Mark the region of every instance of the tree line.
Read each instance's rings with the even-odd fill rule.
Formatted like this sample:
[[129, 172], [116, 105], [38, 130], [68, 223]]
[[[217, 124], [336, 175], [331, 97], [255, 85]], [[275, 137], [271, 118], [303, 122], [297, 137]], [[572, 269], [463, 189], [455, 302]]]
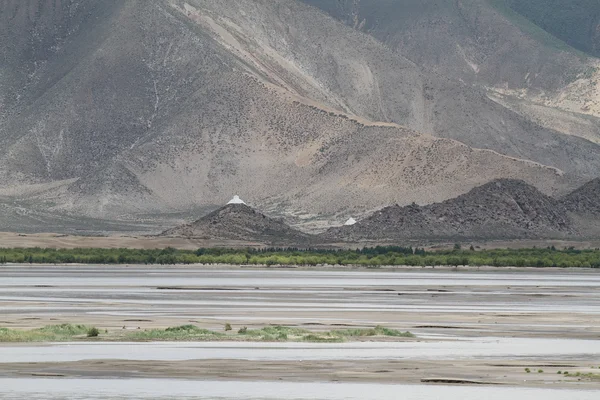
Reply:
[[268, 266], [281, 265], [306, 266], [329, 265], [351, 265], [372, 267], [385, 266], [492, 266], [503, 267], [514, 266], [519, 267], [600, 268], [600, 250], [577, 250], [573, 248], [557, 249], [553, 247], [545, 248], [476, 250], [472, 247], [468, 250], [456, 245], [453, 250], [442, 250], [428, 251], [422, 248], [391, 246], [370, 247], [353, 250], [278, 248], [247, 249], [203, 248], [193, 251], [170, 248], [160, 249], [69, 249], [22, 248], [0, 249], [0, 264], [14, 263], [19, 264], [142, 264], [151, 265], [200, 264], [264, 265]]

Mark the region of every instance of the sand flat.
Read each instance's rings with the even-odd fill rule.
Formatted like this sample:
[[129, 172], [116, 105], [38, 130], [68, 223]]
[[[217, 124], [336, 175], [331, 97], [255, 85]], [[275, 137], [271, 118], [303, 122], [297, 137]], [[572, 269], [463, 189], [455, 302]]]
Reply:
[[236, 329], [277, 324], [300, 327], [315, 331], [381, 325], [416, 333], [417, 339], [364, 338], [357, 342], [334, 344], [294, 343], [238, 343], [234, 342], [200, 343], [114, 343], [0, 344], [0, 377], [45, 379], [108, 378], [185, 379], [255, 381], [318, 382], [435, 385], [446, 382], [473, 386], [600, 389], [599, 380], [575, 375], [599, 372], [600, 350], [600, 275], [591, 270], [528, 270], [494, 269], [475, 270], [363, 269], [268, 269], [181, 267], [107, 266], [3, 266], [0, 270], [0, 327], [29, 329], [57, 323], [83, 323], [114, 332], [191, 324], [221, 332], [226, 321]]

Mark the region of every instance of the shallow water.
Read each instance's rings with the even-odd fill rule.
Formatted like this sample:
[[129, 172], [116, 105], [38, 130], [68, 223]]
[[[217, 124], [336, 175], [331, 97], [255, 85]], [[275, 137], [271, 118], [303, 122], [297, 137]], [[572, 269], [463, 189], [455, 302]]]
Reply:
[[[33, 266], [2, 266], [0, 270], [0, 314], [29, 317], [78, 314], [159, 318], [218, 319], [243, 320], [249, 315], [260, 315], [271, 324], [322, 318], [348, 323], [389, 324], [395, 312], [421, 313], [535, 313], [540, 314], [559, 313], [600, 314], [600, 275], [587, 271], [546, 270], [537, 272], [490, 271], [474, 272], [439, 270], [367, 271], [253, 270], [218, 270], [195, 268], [168, 268], [64, 266], [47, 267]], [[441, 293], [429, 290], [444, 289]]]
[[600, 360], [600, 340], [493, 338], [478, 338], [447, 341], [397, 342], [371, 342], [326, 344], [322, 343], [237, 343], [233, 342], [145, 343], [72, 343], [49, 345], [16, 345], [1, 348], [2, 362], [57, 362], [110, 359], [176, 361], [210, 359], [232, 359], [265, 361], [316, 360], [357, 360], [446, 359], [484, 359], [503, 358], [552, 359], [556, 360], [574, 358], [582, 360]]
[[138, 267], [88, 266], [75, 267], [69, 266], [47, 267], [12, 266], [0, 268], [3, 286], [59, 285], [64, 286], [108, 286], [112, 287], [125, 286], [188, 286], [267, 287], [325, 287], [388, 286], [398, 285], [407, 286], [439, 285], [462, 286], [467, 285], [490, 286], [577, 286], [600, 287], [600, 274], [585, 274], [569, 271], [516, 272], [512, 271], [492, 272], [486, 271], [476, 272], [437, 270], [410, 271], [402, 270], [390, 272], [381, 270], [363, 271], [258, 270], [221, 270], [181, 268], [142, 268]]
[[534, 399], [555, 400], [597, 400], [599, 392], [580, 390], [554, 390], [523, 388], [485, 387], [430, 386], [418, 385], [387, 385], [330, 383], [250, 382], [167, 380], [155, 379], [141, 380], [137, 379], [121, 380], [67, 379], [0, 379], [0, 397], [5, 400], [56, 400], [60, 399], [79, 400], [132, 399], [216, 399], [239, 400], [243, 399], [264, 400], [295, 400], [312, 399], [335, 400], [431, 400], [435, 399], [454, 400], [530, 400]]

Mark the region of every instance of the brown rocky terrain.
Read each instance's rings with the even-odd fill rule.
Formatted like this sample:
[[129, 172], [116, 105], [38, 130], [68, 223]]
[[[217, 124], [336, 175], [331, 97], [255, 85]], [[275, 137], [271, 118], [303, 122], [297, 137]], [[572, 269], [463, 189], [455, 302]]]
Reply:
[[[331, 240], [361, 241], [366, 240], [439, 239], [466, 239], [481, 238], [494, 239], [537, 238], [561, 238], [578, 236], [577, 223], [570, 218], [567, 207], [560, 201], [545, 195], [532, 186], [518, 180], [496, 180], [451, 200], [425, 206], [412, 205], [403, 207], [397, 205], [385, 208], [352, 226], [333, 228], [324, 233], [321, 237]], [[600, 202], [596, 197], [595, 206]]]
[[600, 178], [591, 181], [564, 197], [562, 201], [568, 211], [580, 214], [591, 214], [600, 215]]
[[475, 188], [463, 195], [438, 203], [422, 206], [415, 204], [403, 207], [398, 205], [385, 208], [360, 221], [355, 225], [331, 228], [322, 234], [314, 236], [290, 228], [284, 221], [269, 218], [246, 205], [230, 204], [194, 222], [164, 232], [162, 236], [209, 239], [214, 240], [240, 240], [267, 243], [283, 243], [301, 245], [312, 244], [324, 244], [328, 242], [381, 242], [403, 240], [500, 240], [545, 238], [550, 239], [575, 239], [593, 236], [600, 225], [600, 198], [598, 194], [600, 178], [592, 181], [559, 200], [546, 195], [534, 187], [520, 180], [500, 179]]
[[190, 224], [186, 224], [163, 232], [162, 236], [194, 238], [200, 239], [252, 241], [270, 244], [302, 244], [311, 241], [311, 236], [291, 228], [281, 220], [270, 218], [248, 206], [244, 204], [228, 204]]
[[572, 218], [576, 223], [581, 234], [587, 237], [600, 237], [600, 178], [589, 182], [561, 199], [562, 203]]

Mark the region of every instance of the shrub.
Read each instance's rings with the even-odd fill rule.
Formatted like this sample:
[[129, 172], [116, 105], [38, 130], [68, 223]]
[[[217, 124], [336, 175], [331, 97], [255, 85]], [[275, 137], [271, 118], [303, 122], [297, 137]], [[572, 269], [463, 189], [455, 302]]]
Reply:
[[191, 332], [198, 331], [201, 329], [193, 325], [187, 324], [189, 325], [185, 325], [179, 326], [166, 328], [164, 332]]
[[243, 327], [238, 330], [238, 334], [246, 334], [248, 330], [249, 329], [245, 326]]
[[224, 329], [227, 333], [227, 331], [231, 331], [232, 329], [232, 327], [230, 323], [226, 323]]
[[87, 337], [98, 337], [100, 333], [100, 331], [95, 327], [91, 327], [87, 332]]

